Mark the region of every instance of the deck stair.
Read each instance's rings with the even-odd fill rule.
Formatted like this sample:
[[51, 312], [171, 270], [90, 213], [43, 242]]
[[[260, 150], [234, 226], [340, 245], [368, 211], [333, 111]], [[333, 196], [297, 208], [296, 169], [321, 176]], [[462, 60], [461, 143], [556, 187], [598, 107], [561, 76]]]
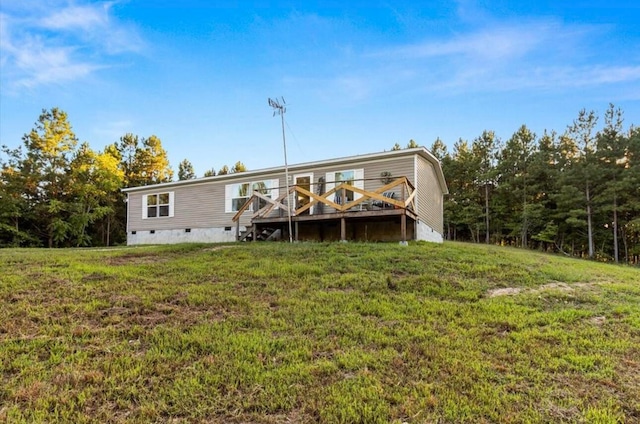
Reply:
[[[258, 241], [265, 241], [276, 240], [281, 237], [281, 233], [279, 229], [269, 228], [261, 228], [257, 233], [255, 239]], [[238, 240], [242, 242], [247, 241], [254, 241], [253, 232], [253, 228], [249, 227], [244, 231], [240, 232]]]

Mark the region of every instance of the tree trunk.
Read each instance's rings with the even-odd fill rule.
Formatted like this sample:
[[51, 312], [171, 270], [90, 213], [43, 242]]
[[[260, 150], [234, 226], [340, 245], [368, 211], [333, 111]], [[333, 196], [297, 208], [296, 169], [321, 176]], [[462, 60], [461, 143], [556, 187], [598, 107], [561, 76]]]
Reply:
[[615, 192], [614, 195], [614, 202], [613, 209], [614, 217], [613, 215], [614, 221], [613, 219], [614, 241], [614, 257], [615, 263], [619, 263], [618, 239], [617, 218], [617, 198]]
[[586, 213], [587, 211], [588, 234], [588, 242], [589, 258], [593, 260], [594, 254], [593, 229], [592, 226], [592, 214], [591, 207], [590, 192], [589, 183], [587, 180], [585, 195], [586, 193], [587, 206]]
[[528, 225], [526, 213], [525, 212], [523, 219], [523, 225], [521, 235], [522, 247], [527, 248], [528, 246], [528, 239], [527, 235], [528, 231]]
[[486, 226], [486, 233], [485, 240], [486, 244], [489, 244], [490, 240], [490, 222], [489, 211], [488, 184], [485, 184], [485, 204]]
[[526, 169], [525, 171], [524, 183], [523, 190], [523, 199], [522, 232], [521, 231], [522, 247], [527, 249], [528, 245], [528, 240], [527, 236], [528, 228], [528, 223], [527, 200], [527, 188], [526, 173]]
[[106, 246], [109, 247], [110, 245], [110, 225], [111, 217], [109, 214], [107, 217], [107, 221], [106, 240]]
[[628, 265], [629, 263], [628, 246], [626, 232], [625, 233], [625, 228], [623, 225], [622, 232], [622, 236], [624, 248], [625, 261]]

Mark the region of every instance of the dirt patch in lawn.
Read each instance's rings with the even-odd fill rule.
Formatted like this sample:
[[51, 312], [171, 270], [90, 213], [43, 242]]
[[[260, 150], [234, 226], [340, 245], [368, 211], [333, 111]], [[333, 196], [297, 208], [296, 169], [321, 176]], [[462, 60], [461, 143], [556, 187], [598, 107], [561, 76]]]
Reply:
[[519, 294], [523, 290], [520, 288], [509, 287], [507, 288], [502, 288], [490, 290], [487, 293], [487, 297], [493, 298], [494, 297], [513, 295]]
[[584, 289], [592, 288], [594, 284], [578, 283], [571, 285], [561, 282], [550, 282], [550, 283], [542, 285], [537, 288], [526, 289], [514, 287], [500, 288], [489, 290], [486, 293], [486, 297], [491, 298], [495, 297], [516, 295], [522, 293], [537, 293], [547, 291], [551, 291], [572, 292], [576, 290], [576, 288]]
[[107, 263], [110, 265], [120, 266], [125, 265], [129, 265], [148, 264], [166, 262], [169, 258], [150, 253], [148, 254], [135, 254], [119, 256], [114, 257], [107, 259]]
[[203, 249], [203, 251], [208, 252], [218, 251], [220, 250], [238, 247], [238, 245], [222, 245], [220, 246], [216, 246]]

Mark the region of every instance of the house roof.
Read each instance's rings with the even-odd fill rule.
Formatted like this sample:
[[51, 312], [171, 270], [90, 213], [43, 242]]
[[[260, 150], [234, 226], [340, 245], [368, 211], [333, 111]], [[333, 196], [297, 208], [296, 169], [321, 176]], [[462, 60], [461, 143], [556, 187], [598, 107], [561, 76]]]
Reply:
[[[289, 172], [293, 172], [310, 168], [331, 165], [338, 165], [342, 163], [363, 162], [379, 159], [415, 155], [419, 155], [434, 165], [438, 180], [443, 193], [447, 194], [448, 190], [442, 169], [440, 163], [436, 157], [424, 147], [388, 151], [315, 161], [289, 165]], [[250, 171], [185, 180], [142, 186], [124, 188], [122, 191], [127, 193], [176, 187], [196, 184], [240, 180], [245, 180], [254, 176], [264, 174], [285, 172], [285, 166], [277, 166], [279, 167], [266, 168]]]

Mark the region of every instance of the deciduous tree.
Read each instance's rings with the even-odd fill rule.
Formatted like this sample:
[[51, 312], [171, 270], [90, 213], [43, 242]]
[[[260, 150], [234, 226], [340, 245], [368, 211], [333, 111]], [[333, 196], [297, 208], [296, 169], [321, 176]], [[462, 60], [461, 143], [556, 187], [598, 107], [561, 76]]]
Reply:
[[246, 172], [247, 170], [246, 166], [240, 161], [239, 161], [235, 163], [230, 172], [233, 173]]

